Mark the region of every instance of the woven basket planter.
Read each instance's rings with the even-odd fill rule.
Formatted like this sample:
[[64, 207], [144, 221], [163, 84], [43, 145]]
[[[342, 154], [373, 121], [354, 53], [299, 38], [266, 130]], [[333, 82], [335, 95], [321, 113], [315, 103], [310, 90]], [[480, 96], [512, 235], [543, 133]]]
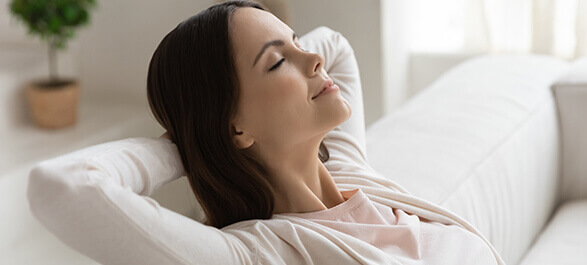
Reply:
[[34, 122], [38, 127], [49, 129], [56, 129], [69, 126], [76, 123], [80, 88], [77, 80], [62, 80], [57, 84], [51, 84], [41, 81], [29, 83], [26, 87], [26, 96], [31, 115]]

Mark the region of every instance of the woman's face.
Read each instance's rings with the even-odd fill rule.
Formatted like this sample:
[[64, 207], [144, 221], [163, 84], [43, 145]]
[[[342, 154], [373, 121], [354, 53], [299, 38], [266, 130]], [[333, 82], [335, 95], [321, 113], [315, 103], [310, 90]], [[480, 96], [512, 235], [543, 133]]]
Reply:
[[[330, 79], [324, 68], [324, 56], [304, 51], [290, 28], [271, 13], [254, 8], [238, 8], [232, 15], [230, 23], [230, 33], [240, 92], [237, 114], [232, 124], [236, 131], [235, 142], [240, 148], [245, 148], [255, 143], [267, 146], [292, 146], [312, 140], [320, 141], [331, 130], [348, 119], [351, 114], [350, 106], [338, 91], [321, 95], [312, 100], [312, 96], [319, 92], [325, 81]], [[270, 45], [263, 49], [267, 43], [278, 41], [276, 45]]]

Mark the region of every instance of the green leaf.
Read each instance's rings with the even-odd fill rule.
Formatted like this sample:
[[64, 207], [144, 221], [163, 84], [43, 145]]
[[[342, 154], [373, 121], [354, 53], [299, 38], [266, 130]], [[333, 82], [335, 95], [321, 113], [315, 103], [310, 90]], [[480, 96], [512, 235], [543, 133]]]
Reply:
[[88, 22], [88, 17], [89, 19], [87, 11], [83, 10], [81, 10], [80, 19], [80, 24], [84, 24]]
[[59, 33], [62, 27], [62, 22], [60, 17], [59, 17], [53, 16], [55, 17], [50, 17], [50, 20], [48, 24], [49, 28], [49, 31], [55, 33]]
[[67, 25], [75, 25], [75, 22], [78, 16], [79, 11], [78, 8], [72, 5], [68, 5], [63, 8], [63, 14]]

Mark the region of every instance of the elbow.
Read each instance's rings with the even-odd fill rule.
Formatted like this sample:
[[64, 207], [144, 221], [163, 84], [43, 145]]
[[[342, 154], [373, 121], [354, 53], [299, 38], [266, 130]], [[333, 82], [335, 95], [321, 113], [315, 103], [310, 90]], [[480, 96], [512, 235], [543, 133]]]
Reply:
[[35, 165], [29, 173], [26, 195], [30, 211], [42, 223], [46, 225], [52, 215], [58, 215], [61, 210], [65, 207], [68, 201], [74, 193], [75, 185], [76, 187], [75, 178], [76, 170], [72, 170], [76, 167], [80, 167], [79, 163], [64, 163], [50, 160], [41, 162]]
[[50, 204], [55, 198], [51, 197], [56, 194], [55, 189], [58, 185], [54, 182], [59, 178], [54, 174], [57, 173], [48, 166], [42, 162], [35, 165], [29, 173], [26, 195], [29, 207], [34, 216], [41, 221], [43, 213], [45, 206]]

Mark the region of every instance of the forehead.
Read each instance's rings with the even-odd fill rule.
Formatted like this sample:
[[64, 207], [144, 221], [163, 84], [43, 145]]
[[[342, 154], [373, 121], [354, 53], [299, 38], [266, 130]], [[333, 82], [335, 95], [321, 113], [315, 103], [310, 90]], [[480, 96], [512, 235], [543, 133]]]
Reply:
[[277, 39], [288, 40], [287, 36], [291, 34], [291, 29], [271, 13], [254, 8], [246, 7], [237, 9], [231, 16], [230, 25], [230, 32], [233, 46], [237, 61], [242, 60], [249, 60], [251, 64], [256, 55], [266, 42]]

